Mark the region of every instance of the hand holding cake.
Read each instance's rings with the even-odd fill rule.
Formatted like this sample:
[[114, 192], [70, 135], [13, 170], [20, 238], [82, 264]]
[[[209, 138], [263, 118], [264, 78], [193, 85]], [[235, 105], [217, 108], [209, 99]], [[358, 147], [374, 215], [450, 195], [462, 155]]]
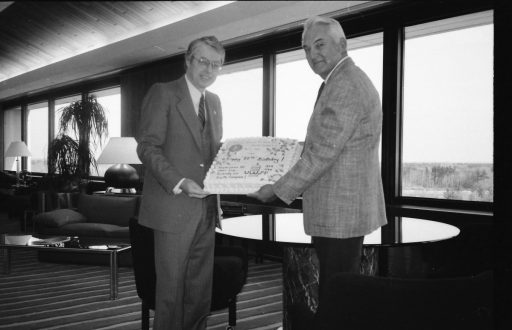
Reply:
[[263, 186], [257, 191], [256, 192], [247, 194], [248, 197], [254, 198], [259, 200], [265, 203], [274, 201], [277, 197], [274, 192], [273, 189], [273, 185], [271, 184], [267, 184]]
[[180, 189], [186, 194], [190, 197], [195, 198], [204, 198], [210, 194], [209, 192], [205, 191], [194, 181], [190, 179], [184, 179], [180, 186]]

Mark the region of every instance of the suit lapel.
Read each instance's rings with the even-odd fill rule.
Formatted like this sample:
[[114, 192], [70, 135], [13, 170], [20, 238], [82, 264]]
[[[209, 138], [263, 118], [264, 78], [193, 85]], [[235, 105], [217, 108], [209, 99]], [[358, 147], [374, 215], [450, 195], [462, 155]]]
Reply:
[[191, 133], [198, 148], [201, 149], [200, 124], [192, 102], [185, 78], [183, 75], [179, 82], [180, 89], [176, 96], [178, 97], [177, 108], [184, 120]]

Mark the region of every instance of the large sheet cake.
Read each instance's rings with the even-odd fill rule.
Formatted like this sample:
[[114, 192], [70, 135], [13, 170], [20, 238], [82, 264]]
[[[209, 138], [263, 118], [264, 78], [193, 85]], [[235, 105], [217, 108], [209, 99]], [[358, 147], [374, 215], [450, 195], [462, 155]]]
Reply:
[[214, 194], [246, 194], [257, 191], [262, 185], [274, 183], [292, 167], [300, 157], [302, 149], [302, 143], [296, 140], [292, 139], [269, 137], [251, 137], [249, 138], [237, 138], [227, 139], [223, 144], [215, 158], [213, 163], [208, 172], [204, 182], [204, 190]]

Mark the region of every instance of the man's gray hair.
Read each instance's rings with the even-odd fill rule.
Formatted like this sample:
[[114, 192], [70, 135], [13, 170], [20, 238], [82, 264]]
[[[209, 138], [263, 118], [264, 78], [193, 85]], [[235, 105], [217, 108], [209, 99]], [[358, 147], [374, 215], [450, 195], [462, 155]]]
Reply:
[[190, 60], [193, 53], [196, 48], [201, 44], [205, 44], [215, 49], [222, 57], [222, 63], [224, 62], [225, 54], [225, 50], [223, 46], [218, 39], [214, 36], [205, 36], [194, 40], [189, 44], [185, 57], [188, 60]]
[[320, 16], [315, 16], [306, 20], [304, 24], [304, 29], [302, 35], [302, 41], [305, 35], [309, 29], [316, 25], [327, 25], [329, 28], [328, 32], [331, 37], [335, 40], [341, 42], [346, 40], [346, 37], [340, 23], [336, 20], [332, 18]]

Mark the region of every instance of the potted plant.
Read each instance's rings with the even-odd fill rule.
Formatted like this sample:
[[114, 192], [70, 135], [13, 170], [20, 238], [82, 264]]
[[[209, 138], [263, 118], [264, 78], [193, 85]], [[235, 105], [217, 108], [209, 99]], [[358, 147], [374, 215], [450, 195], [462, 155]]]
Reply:
[[[63, 108], [59, 109], [61, 116], [59, 123], [59, 131], [58, 135], [49, 146], [48, 151], [49, 176], [52, 180], [61, 181], [59, 187], [70, 185], [66, 190], [75, 188], [82, 180], [87, 180], [90, 174], [90, 170], [91, 166], [97, 169], [97, 165], [91, 147], [101, 146], [103, 142], [108, 135], [108, 121], [104, 109], [94, 96], [88, 96], [87, 98], [74, 102]], [[73, 133], [75, 138], [66, 135], [67, 132]]]
[[76, 190], [79, 185], [80, 179], [78, 160], [78, 142], [65, 134], [59, 134], [50, 144], [48, 151], [48, 165], [49, 167], [47, 180], [45, 182], [52, 190], [65, 191], [67, 192]]

